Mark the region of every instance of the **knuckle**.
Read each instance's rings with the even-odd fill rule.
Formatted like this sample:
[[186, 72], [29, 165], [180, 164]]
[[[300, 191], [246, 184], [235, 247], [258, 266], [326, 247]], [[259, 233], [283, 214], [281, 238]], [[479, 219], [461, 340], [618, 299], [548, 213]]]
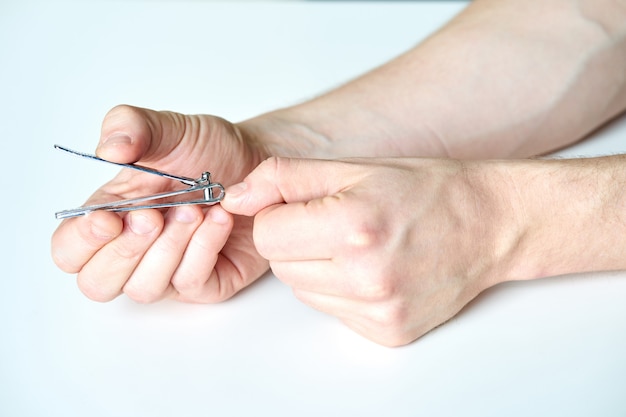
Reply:
[[347, 211], [346, 218], [345, 246], [352, 252], [358, 251], [371, 250], [384, 246], [387, 236], [387, 228], [384, 221], [377, 216], [373, 215], [363, 218], [360, 216], [355, 216], [354, 213], [361, 211], [357, 209], [351, 209]]
[[111, 246], [112, 253], [113, 251], [113, 256], [119, 259], [134, 259], [138, 257], [145, 252], [145, 248], [133, 245], [115, 244]]
[[373, 268], [363, 273], [355, 289], [356, 295], [359, 298], [372, 302], [378, 302], [387, 301], [393, 298], [397, 292], [397, 284], [395, 279], [390, 275], [385, 274]]
[[366, 320], [366, 322], [358, 322], [345, 321], [343, 322], [354, 330], [370, 340], [383, 346], [392, 348], [406, 345], [414, 341], [419, 335], [410, 330], [408, 326], [392, 326], [372, 320]]
[[408, 320], [408, 310], [403, 303], [395, 302], [391, 302], [378, 307], [372, 312], [371, 319], [381, 327], [389, 330], [393, 334], [403, 334], [405, 326]]
[[416, 336], [411, 332], [410, 313], [408, 307], [404, 304], [400, 302], [392, 302], [372, 309], [368, 318], [371, 324], [371, 332], [375, 337], [377, 342], [389, 347], [395, 347], [405, 345], [415, 340]]
[[390, 286], [383, 282], [371, 282], [360, 286], [357, 294], [359, 298], [369, 301], [382, 301], [386, 300], [392, 296], [393, 292], [391, 286]]
[[181, 245], [188, 243], [186, 240], [180, 240], [177, 236], [173, 236], [169, 234], [163, 233], [159, 237], [153, 244], [151, 249], [160, 255], [162, 260], [166, 258], [179, 255], [181, 251]]
[[258, 167], [259, 170], [266, 170], [272, 172], [277, 171], [279, 166], [282, 164], [281, 160], [286, 158], [275, 156], [270, 156], [261, 162]]
[[114, 264], [123, 263], [128, 260], [134, 260], [143, 256], [153, 242], [154, 237], [148, 237], [147, 239], [137, 238], [135, 236], [131, 237], [126, 236], [126, 238], [121, 239], [117, 239], [109, 243], [108, 248], [111, 252], [110, 258]]
[[348, 247], [355, 249], [365, 249], [372, 248], [375, 244], [378, 239], [378, 235], [377, 231], [371, 228], [366, 224], [361, 224], [352, 227], [346, 237], [346, 243]]
[[269, 178], [273, 178], [280, 181], [284, 178], [288, 181], [291, 181], [291, 177], [288, 175], [282, 175], [283, 172], [289, 172], [290, 166], [296, 162], [296, 160], [290, 158], [277, 156], [271, 156], [260, 163], [257, 169]]

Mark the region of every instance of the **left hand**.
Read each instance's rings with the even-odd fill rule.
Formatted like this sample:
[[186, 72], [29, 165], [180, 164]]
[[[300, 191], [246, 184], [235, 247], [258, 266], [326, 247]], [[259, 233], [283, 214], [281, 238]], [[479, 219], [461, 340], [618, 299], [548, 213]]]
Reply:
[[312, 307], [336, 316], [357, 332], [381, 344], [395, 346], [409, 343], [450, 318], [481, 291], [497, 282], [498, 270], [512, 249], [518, 229], [502, 226], [511, 221], [510, 211], [503, 210], [502, 195], [490, 191], [479, 175], [472, 175], [471, 162], [415, 159], [326, 161], [271, 158], [261, 164], [239, 184], [228, 188], [222, 205], [227, 211], [255, 217], [253, 236], [257, 251], [268, 260], [275, 275], [292, 288], [297, 298]]
[[[95, 211], [83, 217], [64, 220], [53, 234], [51, 245], [53, 259], [62, 270], [77, 274], [78, 286], [87, 297], [99, 301], [110, 301], [122, 293], [139, 302], [153, 302], [166, 297], [188, 302], [215, 302], [227, 299], [262, 275], [268, 268], [267, 261], [256, 252], [252, 240], [252, 219], [240, 216], [233, 217], [218, 205], [208, 206], [182, 206], [168, 210], [147, 209], [120, 214], [102, 211]], [[170, 112], [160, 112], [128, 106], [116, 106], [103, 120], [101, 142], [97, 150], [99, 156], [109, 161], [139, 164], [175, 174], [195, 178], [208, 169], [214, 174], [213, 179], [226, 185], [239, 181], [267, 156], [262, 144], [249, 138], [226, 120], [210, 115], [186, 115]], [[85, 205], [90, 205], [159, 193], [182, 188], [178, 182], [131, 170], [122, 170], [118, 175], [98, 189]]]

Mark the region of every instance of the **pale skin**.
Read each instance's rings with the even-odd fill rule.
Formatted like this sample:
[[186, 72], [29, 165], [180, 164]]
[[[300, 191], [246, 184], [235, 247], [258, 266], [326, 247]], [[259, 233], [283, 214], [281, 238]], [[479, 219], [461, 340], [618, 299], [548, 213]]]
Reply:
[[[270, 268], [305, 303], [339, 318], [363, 336], [387, 346], [407, 344], [452, 317], [484, 289], [508, 280], [531, 279], [567, 273], [626, 269], [626, 196], [626, 156], [568, 160], [523, 159], [573, 144], [625, 110], [626, 102], [626, 4], [622, 1], [577, 1], [475, 0], [462, 14], [421, 44], [394, 60], [318, 98], [235, 124], [213, 116], [189, 116], [119, 105], [105, 117], [97, 155], [113, 161], [138, 163], [192, 178], [209, 167], [215, 179], [230, 187], [222, 204], [207, 208], [186, 206], [165, 212], [144, 210], [125, 215], [101, 212], [62, 222], [52, 238], [52, 257], [61, 269], [77, 274], [79, 287], [90, 299], [108, 301], [123, 293], [140, 303], [170, 298], [188, 302], [215, 302], [228, 299]], [[89, 204], [157, 192], [172, 186], [171, 182], [124, 170], [87, 200]]]

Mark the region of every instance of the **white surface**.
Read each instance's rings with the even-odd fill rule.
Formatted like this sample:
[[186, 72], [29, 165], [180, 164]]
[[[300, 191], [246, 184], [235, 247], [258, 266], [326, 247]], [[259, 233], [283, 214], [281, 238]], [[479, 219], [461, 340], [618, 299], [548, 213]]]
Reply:
[[[216, 305], [186, 305], [167, 302], [140, 306], [123, 297], [105, 305], [92, 302], [80, 295], [73, 278], [56, 270], [49, 257], [49, 238], [56, 225], [53, 212], [80, 204], [96, 186], [114, 174], [108, 167], [85, 163], [53, 152], [54, 142], [90, 152], [97, 140], [101, 118], [111, 106], [120, 103], [198, 113], [214, 113], [234, 121], [314, 95], [401, 52], [431, 32], [461, 8], [462, 4], [430, 3], [367, 4], [299, 3], [292, 4], [112, 1], [74, 3], [5, 1], [0, 4], [0, 99], [2, 214], [2, 290], [0, 298], [0, 416], [349, 416], [460, 416], [622, 416], [626, 414], [626, 273], [559, 278], [498, 286], [484, 293], [453, 320], [407, 347], [389, 350], [362, 339], [333, 319], [303, 306], [292, 297], [290, 290], [269, 275], [227, 303]], [[572, 155], [626, 152], [626, 119], [621, 119], [589, 141], [566, 152]]]

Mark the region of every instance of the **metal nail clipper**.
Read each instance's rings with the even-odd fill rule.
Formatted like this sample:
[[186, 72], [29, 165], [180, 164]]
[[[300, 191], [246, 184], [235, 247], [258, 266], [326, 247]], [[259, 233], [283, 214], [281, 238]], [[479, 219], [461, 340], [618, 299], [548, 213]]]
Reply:
[[[62, 219], [81, 216], [97, 210], [102, 210], [114, 212], [124, 212], [128, 211], [152, 208], [166, 208], [184, 205], [192, 205], [203, 204], [210, 205], [215, 204], [222, 200], [225, 194], [224, 186], [222, 184], [211, 182], [210, 172], [203, 172], [200, 178], [195, 179], [173, 175], [140, 165], [119, 163], [105, 160], [96, 156], [75, 151], [58, 145], [54, 145], [55, 148], [78, 156], [143, 172], [178, 181], [189, 186], [188, 188], [135, 198], [95, 205], [85, 206], [74, 209], [61, 211], [54, 214], [57, 219]], [[178, 201], [168, 201], [159, 203], [145, 204], [139, 204], [151, 201], [164, 199], [194, 192], [203, 192], [202, 197], [197, 199]]]

